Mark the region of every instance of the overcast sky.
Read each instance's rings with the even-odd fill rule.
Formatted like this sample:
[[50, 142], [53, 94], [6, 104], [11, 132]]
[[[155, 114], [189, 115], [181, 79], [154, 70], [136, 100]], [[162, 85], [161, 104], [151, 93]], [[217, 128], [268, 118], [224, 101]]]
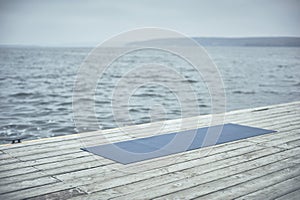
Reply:
[[140, 27], [158, 27], [172, 29], [180, 32], [189, 36], [228, 37], [271, 36], [300, 36], [300, 1], [296, 0], [184, 0], [76, 0], [25, 0], [0, 0], [0, 44], [45, 45], [95, 45], [112, 36], [124, 31]]

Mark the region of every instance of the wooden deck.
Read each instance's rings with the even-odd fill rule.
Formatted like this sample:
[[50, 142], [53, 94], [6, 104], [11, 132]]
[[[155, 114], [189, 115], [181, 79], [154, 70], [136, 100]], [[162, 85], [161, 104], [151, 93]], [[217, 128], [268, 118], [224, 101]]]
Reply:
[[[82, 146], [103, 143], [100, 139], [103, 134], [111, 141], [119, 141], [131, 139], [133, 135], [125, 135], [117, 129], [58, 137], [0, 146], [0, 199], [106, 199], [110, 198], [123, 199], [171, 199], [175, 198], [198, 199], [290, 199], [300, 199], [300, 102], [291, 103], [230, 112], [226, 113], [226, 123], [235, 123], [269, 129], [277, 130], [279, 132], [218, 145], [211, 149], [204, 148], [127, 165], [123, 165], [81, 150]], [[185, 129], [195, 128], [196, 120], [201, 119], [200, 128], [209, 125], [210, 115], [183, 119]], [[153, 134], [149, 125], [145, 124], [126, 128], [134, 133], [134, 137], [143, 137]], [[178, 120], [171, 120], [167, 124], [161, 133], [177, 130]]]

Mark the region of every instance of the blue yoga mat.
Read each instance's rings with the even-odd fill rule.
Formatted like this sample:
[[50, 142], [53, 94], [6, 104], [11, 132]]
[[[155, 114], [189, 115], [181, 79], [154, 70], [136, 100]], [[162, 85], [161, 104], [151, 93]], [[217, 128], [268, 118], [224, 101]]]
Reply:
[[197, 149], [202, 147], [215, 145], [260, 135], [276, 132], [276, 131], [229, 123], [229, 124], [220, 125], [173, 133], [166, 134], [132, 140], [84, 148], [81, 149], [92, 153], [115, 161], [123, 164], [127, 164], [169, 155], [172, 154]]

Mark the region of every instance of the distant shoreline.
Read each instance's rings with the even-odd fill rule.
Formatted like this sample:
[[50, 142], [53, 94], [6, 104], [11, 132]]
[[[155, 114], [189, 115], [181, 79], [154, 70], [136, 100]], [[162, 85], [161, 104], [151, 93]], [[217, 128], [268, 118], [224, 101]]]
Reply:
[[[241, 47], [300, 47], [300, 37], [286, 37], [281, 37], [191, 37], [193, 40], [203, 46], [227, 46], [232, 47], [236, 46]], [[163, 38], [161, 39], [156, 39], [143, 41], [133, 42], [126, 44], [129, 46], [142, 46], [154, 44], [156, 45], [175, 46], [189, 46], [192, 44], [186, 41], [186, 39], [182, 38]], [[0, 48], [6, 47], [27, 48], [48, 48], [46, 47], [55, 48], [93, 48], [97, 46], [96, 42], [93, 46], [90, 42], [89, 44], [77, 44], [47, 45], [40, 45], [26, 44], [22, 45], [14, 44], [0, 44]]]
[[[201, 45], [206, 46], [239, 46], [252, 47], [250, 46], [257, 47], [300, 47], [300, 37], [243, 37], [239, 38], [207, 37], [192, 37], [193, 41], [194, 40]], [[167, 45], [172, 45], [176, 44], [178, 46], [190, 46], [190, 44], [183, 38], [168, 38], [164, 39], [158, 39], [139, 42], [133, 42], [128, 45], [135, 46], [154, 44]]]

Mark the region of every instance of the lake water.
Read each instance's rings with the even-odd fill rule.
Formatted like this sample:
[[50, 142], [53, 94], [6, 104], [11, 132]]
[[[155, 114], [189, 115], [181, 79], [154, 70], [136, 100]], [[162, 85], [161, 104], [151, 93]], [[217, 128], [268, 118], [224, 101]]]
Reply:
[[[91, 49], [87, 48], [54, 48], [0, 47], [0, 143], [6, 143], [5, 138], [21, 135], [26, 135], [27, 139], [34, 139], [75, 133], [79, 130], [74, 126], [72, 107], [72, 98], [75, 78], [79, 67]], [[227, 102], [226, 111], [296, 101], [300, 101], [300, 48], [268, 47], [206, 47], [207, 51], [219, 68], [225, 86]], [[211, 113], [210, 97], [205, 86], [194, 72], [171, 56], [165, 56], [149, 51], [119, 59], [98, 83], [95, 101], [95, 108], [99, 122], [98, 129], [105, 129], [117, 127], [111, 108], [111, 94], [114, 90], [112, 82], [121, 77], [122, 69], [127, 69], [134, 65], [140, 64], [144, 61], [159, 60], [163, 62], [168, 62], [175, 66], [196, 91], [201, 114]], [[180, 106], [175, 95], [159, 85], [149, 84], [136, 91], [132, 96], [129, 107], [119, 104], [120, 108], [129, 110], [131, 121], [124, 117], [120, 119], [125, 125], [146, 123], [151, 121], [149, 113], [153, 104], [162, 104], [163, 115], [158, 114], [152, 121], [180, 118], [181, 114]], [[169, 81], [166, 74], [162, 70], [161, 77], [165, 82]], [[190, 108], [192, 117], [194, 108]], [[189, 116], [188, 112], [185, 116]]]

